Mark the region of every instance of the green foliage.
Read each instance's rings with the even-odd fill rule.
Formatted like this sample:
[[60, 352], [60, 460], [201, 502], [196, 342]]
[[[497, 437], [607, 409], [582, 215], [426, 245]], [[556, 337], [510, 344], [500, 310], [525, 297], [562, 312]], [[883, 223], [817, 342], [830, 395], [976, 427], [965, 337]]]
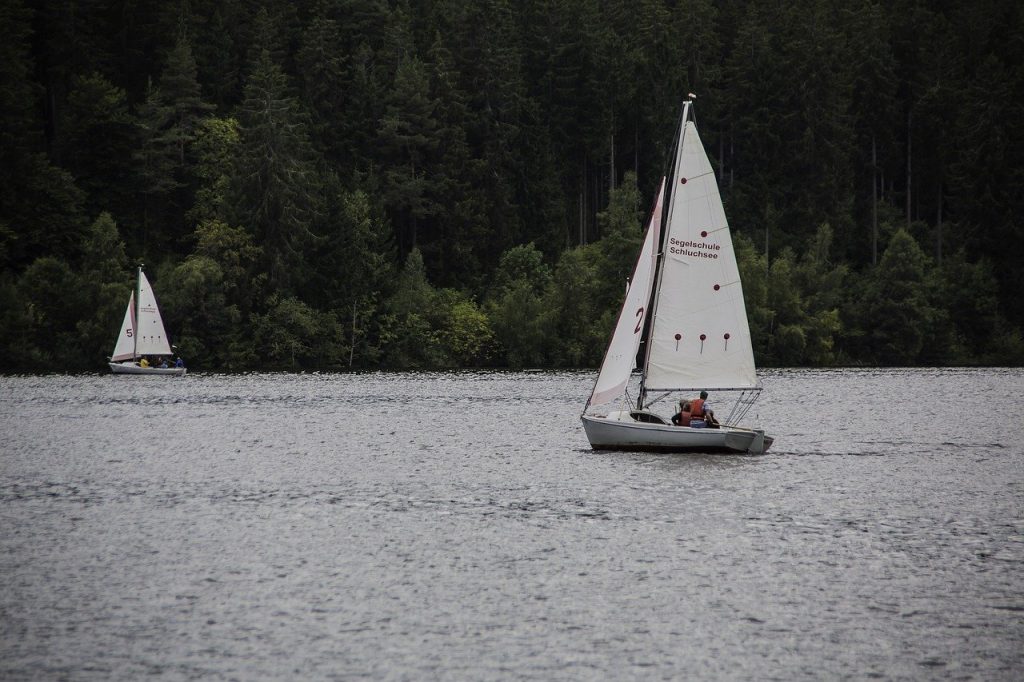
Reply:
[[30, 304], [19, 289], [16, 282], [9, 275], [0, 275], [0, 356], [2, 360], [0, 367], [6, 371], [28, 371], [44, 369], [41, 350], [33, 339], [33, 322]]
[[439, 340], [439, 328], [431, 323], [431, 317], [438, 317], [435, 307], [436, 293], [427, 280], [422, 255], [417, 249], [413, 249], [409, 254], [398, 278], [396, 289], [385, 305], [385, 317], [382, 327], [382, 345], [386, 348], [383, 359], [386, 364], [397, 367], [414, 368], [444, 366], [445, 360]]
[[496, 296], [500, 296], [523, 285], [532, 295], [538, 295], [546, 289], [551, 279], [551, 268], [543, 261], [543, 255], [532, 242], [527, 244], [514, 247], [505, 252], [501, 257], [498, 267], [493, 278], [492, 290]]
[[430, 168], [429, 161], [438, 144], [436, 133], [437, 125], [432, 112], [437, 104], [430, 99], [428, 77], [425, 66], [418, 59], [403, 59], [398, 66], [385, 114], [381, 121], [379, 136], [383, 158], [382, 198], [392, 217], [392, 222], [399, 230], [399, 246], [417, 247], [419, 221], [437, 212], [428, 181]]
[[102, 213], [90, 227], [83, 246], [80, 285], [82, 298], [90, 302], [92, 314], [79, 318], [73, 325], [82, 354], [81, 360], [85, 367], [93, 368], [102, 367], [101, 360], [110, 353], [124, 315], [125, 307], [132, 284], [125, 247], [117, 225], [109, 213]]
[[82, 369], [88, 366], [75, 331], [75, 324], [80, 310], [86, 306], [86, 301], [79, 277], [65, 261], [50, 257], [42, 257], [31, 264], [22, 275], [18, 283], [19, 296], [27, 305], [28, 326], [24, 328], [25, 336], [19, 341], [24, 344], [33, 366], [40, 369]]
[[72, 173], [78, 184], [87, 194], [87, 204], [91, 211], [109, 210], [120, 219], [135, 216], [134, 191], [138, 185], [133, 169], [132, 157], [138, 138], [136, 123], [129, 110], [126, 91], [112, 84], [102, 73], [92, 73], [73, 78], [56, 145], [61, 163]]
[[372, 364], [379, 360], [380, 313], [381, 301], [392, 290], [394, 270], [390, 226], [376, 215], [367, 195], [362, 190], [349, 193], [340, 191], [327, 202], [332, 209], [332, 218], [328, 222], [328, 240], [316, 256], [316, 282], [323, 297], [321, 306], [334, 311], [343, 328], [348, 350], [347, 366]]
[[172, 337], [178, 353], [187, 358], [192, 369], [214, 366], [232, 367], [230, 354], [225, 351], [229, 345], [231, 328], [240, 318], [237, 306], [229, 304], [222, 270], [216, 261], [206, 256], [194, 255], [172, 269], [163, 272], [159, 280], [163, 293], [159, 299], [165, 323], [176, 332]]
[[594, 366], [599, 364], [614, 325], [615, 313], [599, 300], [602, 286], [601, 268], [604, 259], [598, 245], [594, 244], [565, 251], [556, 266], [552, 280], [544, 296], [545, 311], [542, 320], [553, 346], [548, 360], [559, 366]]
[[248, 232], [240, 228], [230, 226], [220, 220], [208, 220], [200, 223], [197, 227], [194, 235], [196, 243], [193, 256], [210, 259], [219, 267], [226, 296], [230, 301], [245, 310], [252, 309], [254, 296], [261, 293], [263, 277], [256, 274], [256, 268], [263, 250], [254, 244], [252, 237]]
[[98, 368], [118, 329], [136, 261], [150, 262], [169, 332], [192, 366], [205, 369], [502, 366], [595, 366], [602, 356], [641, 242], [643, 219], [667, 165], [682, 97], [697, 92], [696, 118], [725, 202], [742, 277], [755, 354], [760, 365], [1024, 363], [1024, 241], [1019, 224], [1024, 213], [1024, 43], [1019, 37], [1024, 5], [1006, 0], [971, 4], [813, 0], [797, 5], [701, 0], [511, 0], [248, 2], [138, 4], [125, 12], [13, 0], [0, 3], [5, 39], [0, 52], [0, 370]]
[[198, 121], [194, 149], [197, 161], [194, 172], [198, 180], [198, 184], [193, 205], [186, 215], [188, 219], [197, 222], [226, 216], [228, 212], [228, 196], [234, 161], [241, 138], [237, 120], [233, 118], [220, 118], [211, 116]]
[[9, 231], [2, 237], [6, 257], [15, 268], [22, 269], [38, 257], [48, 255], [71, 260], [77, 255], [85, 229], [84, 208], [84, 195], [68, 172], [53, 164], [42, 154], [32, 154], [15, 160], [10, 167], [4, 166], [0, 172], [9, 175], [9, 181], [0, 185], [0, 221], [9, 225]]
[[91, 282], [110, 283], [123, 282], [128, 265], [124, 242], [120, 236], [117, 225], [109, 213], [103, 212], [91, 225], [83, 247], [83, 271]]
[[201, 126], [202, 118], [214, 108], [202, 100], [200, 86], [197, 80], [197, 68], [190, 42], [181, 36], [170, 51], [157, 88], [150, 88], [140, 112], [141, 143], [135, 155], [141, 166], [139, 173], [147, 199], [146, 214], [147, 227], [153, 225], [156, 239], [162, 244], [174, 243], [185, 233], [185, 217], [196, 190], [196, 173], [197, 151], [194, 146], [201, 131], [209, 131]]
[[264, 266], [269, 275], [270, 284], [276, 291], [297, 291], [309, 276], [302, 263], [318, 240], [313, 230], [322, 208], [321, 181], [314, 164], [314, 155], [308, 136], [305, 116], [296, 100], [288, 94], [287, 77], [268, 50], [263, 50], [258, 56], [245, 88], [245, 99], [239, 109], [241, 139], [232, 176], [233, 222], [246, 226], [263, 247]]
[[504, 362], [513, 367], [536, 366], [545, 364], [546, 332], [546, 309], [542, 295], [551, 286], [552, 277], [551, 268], [544, 263], [542, 254], [531, 244], [514, 247], [503, 254], [493, 280], [492, 290], [486, 306], [487, 313], [495, 331], [496, 339], [500, 340], [500, 354]]
[[440, 303], [443, 312], [443, 316], [438, 339], [445, 349], [446, 363], [455, 367], [482, 366], [489, 358], [489, 354], [494, 341], [494, 332], [487, 316], [475, 302], [467, 299], [465, 295], [450, 289], [442, 290]]
[[625, 284], [630, 279], [642, 241], [641, 216], [639, 212], [640, 198], [635, 173], [627, 172], [621, 185], [611, 192], [607, 210], [598, 214], [597, 217], [602, 237], [598, 243], [605, 262], [602, 268], [606, 285], [599, 297], [602, 303], [619, 303], [625, 288]]
[[341, 354], [333, 345], [333, 340], [339, 337], [331, 316], [320, 314], [295, 297], [281, 298], [275, 295], [269, 301], [267, 314], [255, 315], [252, 324], [258, 363], [255, 368], [263, 370], [270, 369], [297, 370], [307, 367], [318, 369], [332, 367]]
[[926, 274], [928, 258], [909, 234], [901, 230], [894, 235], [881, 259], [878, 267], [867, 281], [861, 300], [854, 305], [853, 309], [858, 317], [858, 328], [867, 330], [863, 341], [867, 346], [860, 351], [872, 363], [886, 365], [911, 365], [917, 362], [929, 339], [928, 332], [939, 311], [931, 306]]
[[487, 307], [488, 315], [494, 328], [496, 339], [500, 340], [500, 345], [503, 363], [511, 367], [535, 367], [546, 364], [546, 349], [548, 342], [546, 331], [547, 318], [545, 314], [546, 310], [543, 299], [537, 296], [532, 284], [528, 281], [520, 280], [503, 289], [499, 297], [491, 301]]

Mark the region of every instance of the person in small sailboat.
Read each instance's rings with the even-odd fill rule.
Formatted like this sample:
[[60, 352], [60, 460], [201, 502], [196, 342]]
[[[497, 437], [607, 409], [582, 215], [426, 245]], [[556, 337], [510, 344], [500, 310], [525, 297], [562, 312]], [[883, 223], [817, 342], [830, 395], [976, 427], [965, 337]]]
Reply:
[[690, 426], [696, 428], [719, 428], [719, 423], [714, 416], [714, 412], [707, 401], [708, 395], [707, 391], [701, 391], [699, 397], [690, 401], [690, 413], [691, 419]]
[[680, 411], [671, 417], [673, 425], [689, 427], [690, 425], [692, 414], [692, 406], [690, 401], [682, 398], [679, 403]]

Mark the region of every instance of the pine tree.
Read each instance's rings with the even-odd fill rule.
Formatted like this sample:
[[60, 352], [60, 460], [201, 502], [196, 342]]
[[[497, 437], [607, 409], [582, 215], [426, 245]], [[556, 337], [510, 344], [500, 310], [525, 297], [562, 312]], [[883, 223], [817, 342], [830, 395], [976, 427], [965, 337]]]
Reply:
[[[395, 75], [394, 87], [388, 98], [387, 108], [379, 129], [380, 148], [386, 155], [382, 160], [382, 196], [397, 231], [399, 250], [404, 251], [419, 247], [420, 236], [418, 231], [421, 221], [434, 215], [437, 210], [429, 180], [432, 157], [438, 146], [437, 125], [434, 115], [436, 104], [430, 97], [428, 76], [425, 67], [418, 59], [412, 58], [401, 62]], [[425, 243], [429, 244], [431, 235], [426, 235]]]
[[0, 133], [0, 272], [12, 268], [19, 272], [37, 258], [49, 254], [70, 259], [78, 249], [84, 229], [82, 206], [84, 197], [68, 173], [52, 163], [43, 152], [42, 121], [36, 118], [43, 89], [31, 78], [36, 67], [30, 52], [31, 14], [19, 0], [1, 0], [0, 5], [0, 25], [4, 26], [4, 40], [0, 45]]
[[322, 209], [320, 182], [315, 166], [315, 157], [309, 141], [306, 119], [296, 100], [288, 95], [287, 79], [280, 67], [271, 60], [270, 51], [263, 50], [245, 87], [245, 99], [238, 112], [241, 137], [232, 183], [233, 223], [246, 226], [263, 247], [266, 268], [273, 290], [292, 291], [299, 287], [309, 274], [304, 266], [307, 252], [318, 242], [314, 229]]
[[132, 155], [138, 144], [137, 131], [134, 119], [129, 112], [126, 93], [98, 72], [73, 79], [55, 148], [62, 164], [75, 177], [77, 184], [86, 192], [88, 212], [95, 214], [107, 209], [119, 220], [129, 220], [137, 215], [135, 204], [136, 200], [137, 180], [133, 172]]
[[346, 95], [345, 73], [347, 57], [337, 22], [329, 16], [326, 3], [322, 1], [317, 4], [308, 26], [303, 33], [300, 47], [296, 58], [303, 101], [313, 118], [313, 130], [316, 137], [323, 142], [325, 158], [335, 166], [345, 164], [345, 141], [342, 135], [343, 126], [342, 113], [345, 107]]

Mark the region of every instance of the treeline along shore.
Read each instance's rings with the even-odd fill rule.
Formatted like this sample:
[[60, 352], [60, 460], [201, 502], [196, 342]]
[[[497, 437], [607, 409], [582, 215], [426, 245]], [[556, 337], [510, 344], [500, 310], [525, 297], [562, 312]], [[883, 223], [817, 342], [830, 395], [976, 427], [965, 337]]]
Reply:
[[599, 364], [641, 240], [643, 221], [667, 164], [682, 100], [695, 92], [696, 123], [715, 167], [737, 249], [757, 362], [763, 366], [1024, 364], [1024, 10], [1017, 0], [967, 2], [836, 0], [772, 3], [738, 0], [174, 0], [0, 0], [0, 372], [101, 370], [114, 344], [138, 265], [144, 263], [173, 342], [193, 369], [221, 371], [476, 367], [594, 367]]

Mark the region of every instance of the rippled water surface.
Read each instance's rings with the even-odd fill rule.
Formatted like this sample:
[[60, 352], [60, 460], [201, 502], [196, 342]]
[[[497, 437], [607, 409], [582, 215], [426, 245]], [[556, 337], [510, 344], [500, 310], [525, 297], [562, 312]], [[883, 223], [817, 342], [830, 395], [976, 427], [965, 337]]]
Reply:
[[591, 373], [497, 373], [142, 377], [93, 376], [0, 377], [0, 679], [466, 679], [594, 680], [859, 678], [1016, 680], [1024, 675], [1024, 371], [988, 369], [791, 371], [764, 372], [765, 393], [748, 420], [766, 426], [777, 442], [765, 456], [594, 453], [577, 419], [595, 376]]

